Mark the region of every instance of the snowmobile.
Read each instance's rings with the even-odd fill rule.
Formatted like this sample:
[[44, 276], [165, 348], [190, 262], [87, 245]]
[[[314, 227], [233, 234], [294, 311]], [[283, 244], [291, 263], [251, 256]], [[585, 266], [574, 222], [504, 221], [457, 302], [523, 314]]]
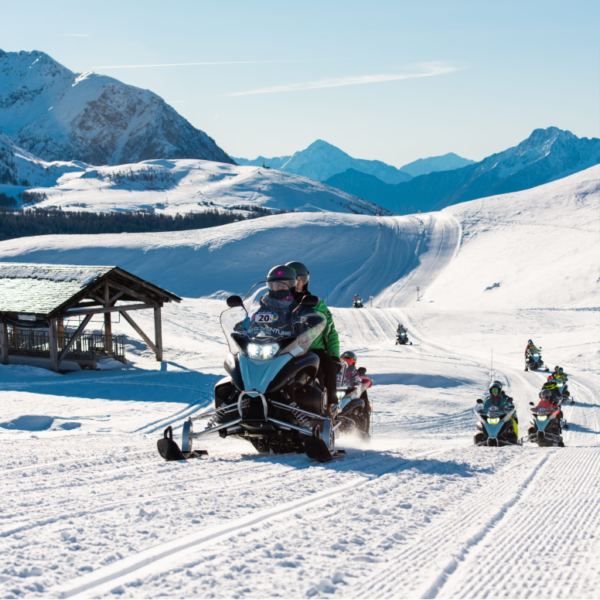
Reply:
[[398, 333], [397, 331], [396, 336], [396, 345], [403, 345], [407, 344], [412, 345], [412, 342], [408, 340], [407, 334], [406, 332]]
[[[158, 443], [158, 451], [165, 460], [178, 460], [199, 456], [193, 449], [193, 441], [217, 433], [223, 438], [232, 436], [249, 441], [259, 452], [285, 453], [290, 452], [305, 452], [311, 458], [323, 462], [343, 457], [344, 451], [334, 449], [336, 424], [327, 412], [327, 391], [319, 376], [319, 357], [310, 350], [312, 343], [326, 327], [326, 318], [314, 310], [319, 300], [314, 296], [305, 296], [299, 305], [294, 301], [288, 302], [289, 308], [275, 312], [266, 307], [266, 281], [252, 287], [244, 299], [239, 296], [227, 297], [227, 308], [219, 318], [230, 350], [223, 364], [228, 375], [215, 385], [214, 410], [191, 417], [183, 425], [181, 449], [172, 438], [172, 432], [165, 431], [164, 436]], [[198, 432], [193, 429], [196, 422], [208, 419], [208, 424]], [[334, 406], [331, 414], [335, 415], [339, 407]]]
[[568, 425], [561, 418], [562, 412], [559, 404], [543, 398], [541, 398], [537, 406], [530, 402], [532, 415], [531, 424], [528, 430], [528, 436], [522, 440], [536, 443], [541, 447], [564, 447], [562, 435], [562, 427], [568, 428]]
[[353, 308], [364, 308], [362, 299], [358, 298], [358, 299], [353, 300]]
[[556, 379], [556, 382], [558, 390], [561, 395], [563, 404], [564, 403], [570, 400], [570, 404], [575, 404], [574, 400], [571, 396], [565, 381], [559, 378], [560, 379]]
[[526, 360], [525, 371], [532, 370], [538, 370], [545, 367], [545, 371], [549, 371], [549, 367], [545, 366], [541, 356], [541, 346], [540, 349], [532, 350]]
[[512, 419], [516, 409], [512, 404], [506, 406], [503, 409], [493, 405], [485, 412], [483, 400], [478, 399], [474, 411], [478, 420], [477, 427], [479, 431], [474, 438], [474, 442], [476, 446], [500, 446], [521, 445], [514, 430]]
[[[347, 363], [342, 361], [342, 368], [337, 377], [337, 387], [336, 391], [339, 408], [337, 419], [340, 423], [339, 428], [340, 433], [348, 434], [354, 432], [364, 439], [370, 439], [370, 414], [365, 414], [365, 406], [369, 406], [366, 397], [366, 390], [373, 386], [370, 378], [365, 377], [366, 370], [363, 366], [352, 372]], [[360, 378], [355, 375], [359, 374]]]

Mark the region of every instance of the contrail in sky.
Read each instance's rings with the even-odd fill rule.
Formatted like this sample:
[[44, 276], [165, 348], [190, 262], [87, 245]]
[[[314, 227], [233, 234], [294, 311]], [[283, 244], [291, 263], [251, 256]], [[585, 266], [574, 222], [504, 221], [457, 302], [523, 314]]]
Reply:
[[428, 77], [450, 73], [459, 70], [459, 67], [451, 66], [438, 63], [430, 63], [421, 65], [421, 70], [409, 73], [355, 76], [340, 78], [333, 78], [316, 81], [261, 88], [253, 90], [227, 94], [227, 96], [240, 96], [258, 94], [264, 94], [282, 92], [289, 92], [365, 84], [407, 79]]
[[216, 62], [179, 63], [167, 64], [128, 65], [108, 66], [102, 66], [92, 67], [92, 69], [113, 69], [136, 68], [172, 67], [185, 66], [221, 65], [232, 65], [253, 64], [276, 63], [303, 62], [302, 61], [284, 60], [264, 60], [262, 61], [238, 61]]

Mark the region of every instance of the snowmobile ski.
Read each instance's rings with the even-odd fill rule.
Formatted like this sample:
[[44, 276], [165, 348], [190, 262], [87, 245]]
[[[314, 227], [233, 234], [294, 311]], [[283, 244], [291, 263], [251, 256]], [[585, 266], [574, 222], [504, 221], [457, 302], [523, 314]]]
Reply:
[[312, 436], [314, 437], [308, 437], [304, 440], [305, 452], [308, 457], [321, 463], [325, 463], [345, 458], [347, 453], [343, 450], [336, 450], [330, 451], [325, 443], [322, 439]]
[[208, 455], [208, 452], [204, 450], [199, 450], [182, 452], [177, 443], [173, 439], [173, 431], [172, 426], [168, 426], [164, 432], [164, 437], [157, 441], [157, 445], [158, 451], [162, 458], [167, 461], [177, 461], [190, 459]]

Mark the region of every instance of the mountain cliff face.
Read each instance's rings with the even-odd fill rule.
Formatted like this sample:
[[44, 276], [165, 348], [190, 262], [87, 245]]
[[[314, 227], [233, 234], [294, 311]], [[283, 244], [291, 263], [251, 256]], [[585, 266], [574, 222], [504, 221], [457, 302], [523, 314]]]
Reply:
[[372, 175], [387, 183], [393, 184], [410, 180], [412, 176], [396, 168], [380, 161], [372, 160], [355, 159], [336, 147], [322, 140], [317, 140], [304, 150], [297, 152], [291, 157], [278, 157], [269, 159], [261, 156], [254, 160], [235, 159], [238, 164], [245, 165], [262, 166], [263, 162], [266, 166], [286, 172], [301, 175], [319, 181], [324, 181], [337, 174], [352, 169]]
[[433, 172], [452, 170], [464, 167], [474, 163], [475, 161], [463, 158], [452, 152], [441, 156], [431, 157], [417, 160], [401, 167], [400, 170], [409, 174], [413, 177], [416, 177]]
[[233, 163], [232, 159], [205, 133], [195, 128], [161, 98], [152, 92], [124, 84], [116, 79], [92, 73], [75, 74], [42, 52], [4, 52], [0, 50], [0, 129], [19, 146], [47, 161], [66, 161], [77, 160], [96, 165], [112, 165], [132, 163], [159, 158], [191, 158]]
[[529, 138], [518, 145], [503, 152], [495, 154], [477, 163], [455, 170], [430, 173], [396, 185], [370, 185], [371, 181], [355, 172], [346, 172], [324, 182], [344, 191], [367, 199], [394, 211], [396, 206], [412, 207], [422, 211], [438, 210], [457, 203], [489, 196], [525, 190], [557, 180], [600, 163], [600, 139], [579, 138], [570, 132], [551, 127], [535, 130]]

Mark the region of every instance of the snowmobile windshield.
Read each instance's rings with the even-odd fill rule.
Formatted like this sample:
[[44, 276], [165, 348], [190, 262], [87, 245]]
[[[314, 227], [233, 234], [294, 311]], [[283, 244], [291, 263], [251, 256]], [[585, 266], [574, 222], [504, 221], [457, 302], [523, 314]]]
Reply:
[[243, 300], [243, 305], [225, 310], [221, 315], [221, 325], [229, 346], [230, 352], [235, 355], [241, 352], [250, 358], [257, 360], [269, 360], [280, 354], [290, 353], [296, 355], [306, 352], [327, 326], [325, 317], [313, 309], [298, 304], [294, 299], [293, 293], [286, 282], [261, 282], [254, 285]]

